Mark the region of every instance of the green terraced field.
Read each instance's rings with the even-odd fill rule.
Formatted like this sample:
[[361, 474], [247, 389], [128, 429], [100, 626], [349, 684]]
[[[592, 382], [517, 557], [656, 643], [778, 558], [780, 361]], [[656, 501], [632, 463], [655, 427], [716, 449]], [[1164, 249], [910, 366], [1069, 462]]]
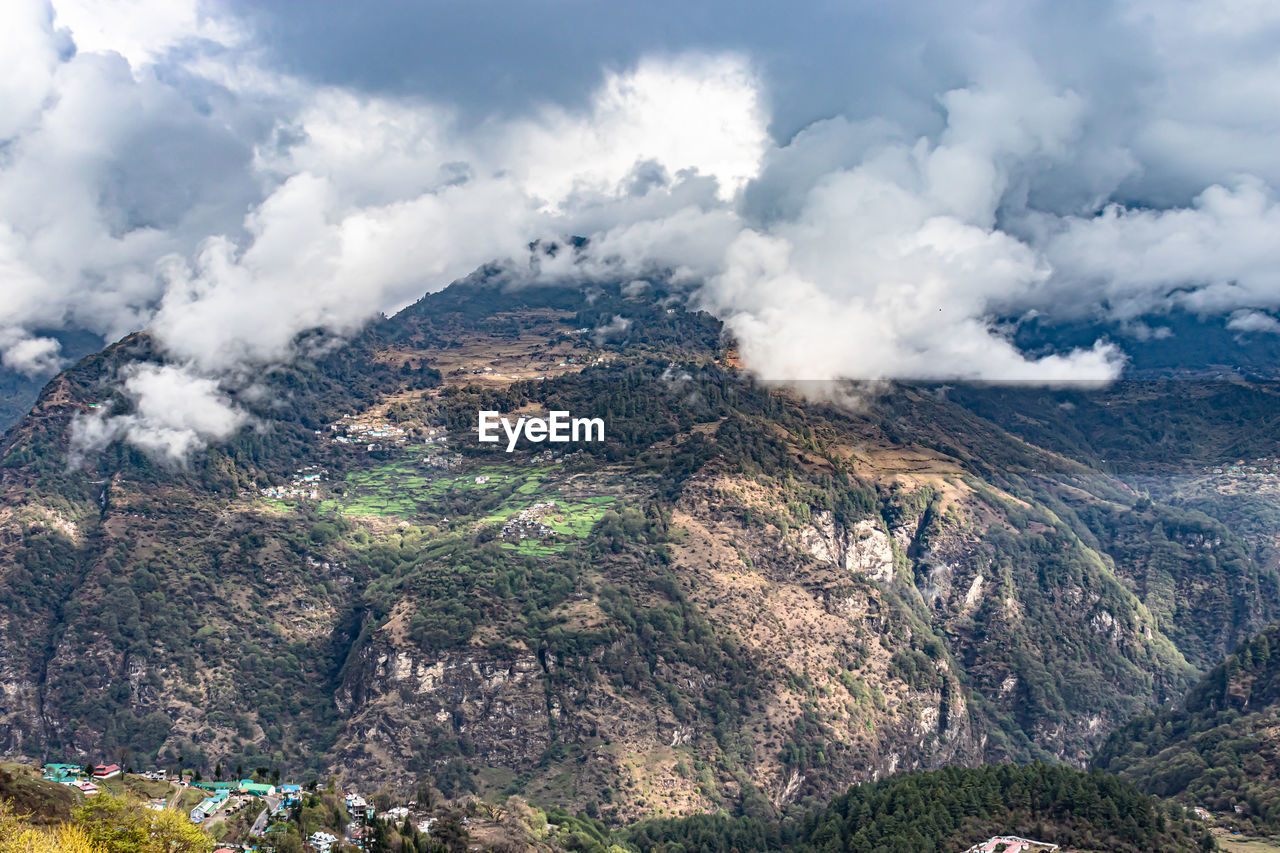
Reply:
[[[466, 466], [449, 472], [431, 468], [421, 463], [418, 449], [400, 458], [351, 472], [342, 483], [346, 493], [321, 502], [321, 510], [352, 516], [394, 517], [408, 520], [450, 517], [460, 520], [471, 518], [479, 525], [498, 525], [538, 502], [555, 500], [555, 511], [547, 513], [544, 523], [557, 534], [554, 541], [529, 540], [503, 543], [503, 547], [523, 555], [546, 556], [563, 551], [571, 540], [584, 538], [617, 499], [609, 495], [567, 496], [555, 482], [555, 469], [509, 463]], [[468, 504], [467, 495], [475, 494], [477, 502], [500, 489], [507, 496], [497, 505], [475, 513], [457, 509], [460, 500]], [[286, 502], [272, 501], [284, 508]]]
[[[505, 542], [502, 547], [523, 554], [542, 556], [563, 551], [569, 544], [566, 540], [583, 539], [617, 499], [611, 496], [604, 495], [583, 498], [578, 500], [563, 500], [551, 496], [556, 502], [555, 509], [547, 512], [541, 521], [562, 539], [549, 541], [529, 539], [518, 542]], [[482, 523], [500, 524], [537, 501], [508, 501], [499, 512], [486, 517]]]

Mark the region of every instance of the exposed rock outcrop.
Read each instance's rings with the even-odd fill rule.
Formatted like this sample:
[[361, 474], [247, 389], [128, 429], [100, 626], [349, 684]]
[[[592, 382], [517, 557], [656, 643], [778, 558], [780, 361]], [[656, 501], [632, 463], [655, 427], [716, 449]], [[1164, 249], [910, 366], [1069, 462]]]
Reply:
[[894, 579], [894, 552], [891, 538], [876, 519], [862, 519], [849, 528], [836, 520], [831, 512], [823, 510], [812, 513], [812, 522], [796, 531], [796, 540], [802, 549], [816, 559], [890, 584]]

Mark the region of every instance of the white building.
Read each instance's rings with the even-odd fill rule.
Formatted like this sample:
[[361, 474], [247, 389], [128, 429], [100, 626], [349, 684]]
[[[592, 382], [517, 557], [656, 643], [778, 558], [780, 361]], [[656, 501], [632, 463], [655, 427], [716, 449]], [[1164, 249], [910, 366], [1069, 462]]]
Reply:
[[321, 831], [317, 831], [308, 839], [308, 843], [321, 853], [328, 853], [333, 844], [337, 842], [337, 837], [329, 833]]

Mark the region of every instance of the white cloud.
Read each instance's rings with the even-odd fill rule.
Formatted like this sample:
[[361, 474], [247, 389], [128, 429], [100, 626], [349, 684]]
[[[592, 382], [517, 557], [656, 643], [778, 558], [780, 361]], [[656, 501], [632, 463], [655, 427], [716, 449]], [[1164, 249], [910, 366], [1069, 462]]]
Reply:
[[521, 113], [466, 118], [428, 91], [395, 95], [313, 83], [272, 68], [227, 7], [186, 0], [124, 5], [121, 0], [16, 0], [0, 16], [0, 361], [30, 374], [57, 368], [59, 352], [42, 330], [83, 327], [110, 337], [148, 326], [181, 372], [203, 390], [168, 404], [189, 408], [193, 421], [164, 422], [151, 396], [169, 393], [174, 376], [126, 378], [138, 413], [80, 421], [81, 445], [121, 436], [172, 459], [244, 422], [217, 382], [290, 356], [294, 336], [312, 326], [348, 333], [379, 311], [392, 311], [491, 260], [521, 257], [531, 239], [590, 236], [586, 262], [543, 258], [539, 274], [636, 278], [668, 270], [739, 337], [748, 366], [769, 377], [791, 380], [922, 376], [1061, 380], [1112, 378], [1124, 363], [1120, 350], [1108, 344], [1032, 359], [1012, 345], [999, 321], [1031, 311], [1052, 319], [1090, 314], [1122, 321], [1132, 340], [1160, 335], [1137, 318], [1175, 308], [1231, 316], [1232, 328], [1262, 330], [1266, 311], [1280, 309], [1276, 136], [1279, 19], [1271, 4], [1233, 0], [1192, 7], [1128, 0], [1107, 20], [1106, 39], [1130, 39], [1096, 74], [1090, 57], [1032, 50], [1038, 36], [995, 4], [980, 18], [1001, 32], [947, 31], [949, 67], [912, 80], [814, 80], [826, 87], [901, 86], [907, 104], [890, 115], [824, 114], [785, 141], [768, 134], [777, 56], [702, 50], [641, 58], [603, 73], [594, 93], [575, 105], [531, 101]]
[[207, 40], [227, 47], [244, 39], [245, 31], [226, 15], [217, 15], [195, 0], [57, 0], [55, 25], [68, 30], [79, 50], [90, 52], [118, 52], [135, 68], [154, 61], [167, 50], [192, 39]]
[[1096, 217], [1042, 220], [1044, 252], [1057, 271], [1060, 314], [1104, 303], [1112, 315], [1127, 318], [1177, 305], [1204, 314], [1229, 313], [1239, 308], [1280, 308], [1280, 207], [1271, 188], [1255, 178], [1243, 178], [1234, 187], [1212, 186], [1201, 193], [1190, 207], [1160, 210], [1128, 209], [1113, 204]]
[[420, 295], [425, 282], [446, 282], [466, 274], [484, 261], [509, 254], [524, 244], [523, 222], [528, 213], [528, 201], [507, 184], [498, 181], [470, 191], [452, 187], [402, 202], [366, 208], [343, 209], [329, 180], [303, 173], [290, 179], [266, 199], [247, 220], [248, 245], [242, 248], [223, 236], [207, 240], [191, 263], [172, 255], [161, 264], [166, 294], [150, 325], [170, 354], [213, 370], [288, 358], [294, 335], [313, 326], [348, 333], [383, 308], [403, 305]]
[[123, 439], [152, 455], [172, 464], [185, 464], [193, 452], [209, 442], [227, 438], [247, 422], [247, 416], [235, 408], [214, 379], [198, 375], [185, 366], [147, 364], [127, 367], [121, 380], [123, 391], [133, 404], [133, 411], [117, 415], [103, 409], [75, 418], [71, 426], [72, 459], [77, 460], [99, 451], [114, 441]]
[[534, 118], [500, 130], [495, 136], [493, 158], [513, 171], [517, 179], [549, 207], [561, 208], [578, 195], [617, 195], [638, 164], [648, 161], [664, 165], [669, 172], [688, 169], [717, 179], [721, 200], [728, 200], [756, 174], [768, 141], [758, 82], [746, 62], [736, 56], [690, 57], [674, 61], [646, 60], [628, 74], [610, 73], [585, 114], [577, 114], [555, 107], [546, 107]]
[[[683, 227], [635, 222], [606, 234], [596, 252], [668, 263], [697, 257], [691, 277], [708, 279], [699, 296], [701, 304], [724, 319], [739, 340], [745, 362], [769, 379], [803, 380], [966, 377], [1055, 381], [1113, 379], [1124, 362], [1118, 350], [1107, 345], [1041, 359], [1025, 358], [996, 327], [993, 315], [1010, 300], [1039, 300], [1048, 286], [1052, 270], [1034, 248], [995, 227], [996, 213], [1012, 180], [1028, 163], [1061, 157], [1078, 131], [1081, 103], [1072, 93], [1053, 93], [1025, 79], [1013, 91], [957, 90], [942, 96], [949, 120], [937, 143], [872, 129], [864, 134], [838, 122], [814, 128], [796, 141], [803, 150], [824, 150], [823, 135], [864, 139], [864, 149], [855, 164], [804, 177], [808, 192], [788, 198], [788, 217], [764, 221], [753, 228], [731, 221], [717, 234], [714, 215], [683, 213]], [[693, 234], [699, 249], [685, 253], [671, 235]], [[795, 160], [783, 149], [770, 159], [793, 174]]]
[[593, 330], [593, 338], [599, 346], [607, 341], [623, 337], [633, 323], [629, 318], [615, 314], [608, 323], [600, 325]]
[[53, 30], [48, 5], [38, 0], [13, 0], [7, 5], [0, 34], [0, 141], [9, 139], [28, 127], [37, 117], [40, 109], [51, 88], [58, 59], [60, 42]]
[[1246, 333], [1257, 333], [1280, 334], [1280, 321], [1270, 315], [1258, 311], [1243, 310], [1234, 312], [1228, 320], [1227, 326], [1230, 330]]
[[61, 345], [57, 340], [45, 337], [33, 337], [21, 330], [10, 328], [0, 331], [0, 363], [5, 367], [31, 378], [47, 375], [63, 365], [63, 360], [60, 355]]

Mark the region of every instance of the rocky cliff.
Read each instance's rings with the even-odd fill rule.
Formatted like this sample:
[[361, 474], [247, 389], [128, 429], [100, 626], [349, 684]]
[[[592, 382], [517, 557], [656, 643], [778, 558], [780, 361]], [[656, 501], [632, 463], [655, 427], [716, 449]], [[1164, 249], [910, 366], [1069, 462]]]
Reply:
[[[1273, 571], [1212, 520], [1157, 504], [1109, 474], [1030, 444], [929, 389], [895, 388], [850, 409], [761, 386], [736, 369], [713, 320], [616, 289], [507, 292], [473, 282], [427, 300], [340, 346], [267, 377], [276, 393], [245, 398], [257, 425], [170, 467], [121, 440], [89, 459], [72, 460], [71, 425], [101, 406], [128, 411], [116, 381], [122, 365], [163, 358], [142, 337], [123, 341], [58, 378], [0, 447], [0, 746], [14, 758], [83, 760], [105, 756], [202, 767], [275, 766], [290, 774], [339, 774], [367, 786], [430, 781], [447, 791], [520, 792], [534, 801], [585, 808], [615, 820], [720, 808], [759, 814], [900, 770], [1038, 757], [1082, 764], [1110, 730], [1142, 709], [1182, 693], [1215, 645], [1280, 612]], [[523, 447], [510, 456], [470, 441], [477, 409], [532, 412], [555, 408], [605, 418], [608, 441], [592, 448]], [[603, 345], [582, 332], [621, 314], [633, 319], [627, 339]], [[1171, 544], [1136, 554], [1133, 531], [1159, 517]], [[1253, 589], [1246, 609], [1214, 597], [1229, 581]], [[1185, 592], [1189, 606], [1172, 606], [1164, 579]]]

